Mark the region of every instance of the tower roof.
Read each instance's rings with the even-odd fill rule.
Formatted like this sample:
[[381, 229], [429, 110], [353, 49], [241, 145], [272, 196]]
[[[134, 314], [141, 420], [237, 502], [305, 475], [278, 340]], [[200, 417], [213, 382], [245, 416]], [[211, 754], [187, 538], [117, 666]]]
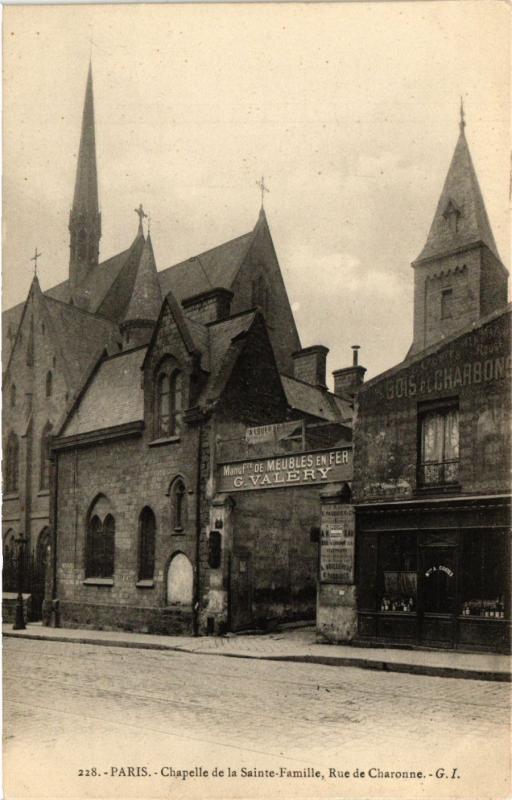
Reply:
[[87, 80], [82, 120], [81, 134], [73, 203], [73, 212], [89, 215], [97, 215], [99, 211], [95, 137], [94, 108], [92, 66], [90, 62]]
[[484, 243], [498, 259], [499, 257], [475, 170], [473, 164], [465, 134], [465, 120], [461, 109], [460, 133], [448, 171], [426, 243], [417, 260], [435, 258], [479, 241]]
[[139, 321], [157, 321], [162, 304], [162, 296], [159, 282], [151, 239], [149, 235], [143, 247], [138, 266], [132, 292], [124, 318], [124, 323]]

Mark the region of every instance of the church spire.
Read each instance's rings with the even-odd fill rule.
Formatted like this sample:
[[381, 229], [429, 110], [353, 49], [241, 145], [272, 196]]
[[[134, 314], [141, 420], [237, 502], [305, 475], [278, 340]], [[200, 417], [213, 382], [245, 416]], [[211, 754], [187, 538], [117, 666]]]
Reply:
[[459, 129], [459, 136], [449, 168], [426, 243], [417, 260], [432, 259], [480, 242], [487, 246], [494, 255], [499, 258], [496, 245], [471, 157], [465, 133], [466, 126], [463, 103], [461, 98]]
[[70, 277], [72, 294], [74, 294], [79, 284], [87, 274], [88, 268], [98, 264], [99, 250], [99, 242], [101, 235], [101, 216], [99, 210], [95, 136], [92, 64], [90, 61], [87, 79], [82, 118], [82, 124], [73, 201], [69, 220], [70, 242]]

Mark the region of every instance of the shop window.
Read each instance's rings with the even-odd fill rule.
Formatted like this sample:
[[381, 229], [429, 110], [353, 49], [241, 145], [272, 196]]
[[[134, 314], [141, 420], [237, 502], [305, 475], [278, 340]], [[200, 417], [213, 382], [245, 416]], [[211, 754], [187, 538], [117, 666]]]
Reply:
[[441, 319], [451, 319], [453, 315], [453, 292], [452, 288], [442, 289], [441, 296]]
[[182, 375], [180, 371], [172, 368], [170, 364], [165, 364], [158, 373], [156, 385], [156, 437], [160, 438], [168, 436], [178, 436], [181, 429], [183, 404], [182, 389]]
[[89, 517], [87, 528], [86, 553], [86, 578], [113, 578], [114, 570], [115, 530], [115, 520], [111, 513], [107, 513], [102, 522], [101, 515], [104, 497], [98, 503], [97, 514], [94, 509]]
[[186, 490], [184, 482], [181, 478], [177, 478], [172, 484], [170, 493], [171, 501], [171, 511], [172, 525], [174, 529], [180, 531], [184, 529], [186, 525], [187, 515]]
[[11, 432], [8, 437], [7, 442], [5, 465], [5, 491], [8, 493], [13, 493], [18, 491], [19, 475], [19, 443], [18, 436], [13, 432]]
[[437, 407], [421, 409], [419, 415], [420, 439], [419, 447], [420, 451], [420, 461], [418, 471], [418, 485], [423, 487], [443, 485], [456, 483], [458, 479], [459, 467], [459, 413], [457, 404], [441, 404]]
[[389, 533], [381, 536], [379, 540], [378, 559], [378, 574], [380, 590], [380, 611], [415, 612], [417, 604], [417, 539], [416, 534]]
[[44, 490], [48, 489], [49, 485], [50, 459], [49, 461], [50, 449], [50, 442], [52, 427], [51, 423], [47, 422], [42, 432], [40, 444], [40, 489]]
[[149, 507], [145, 507], [142, 511], [139, 518], [139, 561], [138, 580], [150, 580], [154, 578], [155, 555], [155, 545], [156, 523], [155, 517], [153, 512]]
[[489, 618], [502, 618], [509, 615], [506, 605], [506, 596], [507, 588], [510, 584], [510, 545], [506, 533], [491, 531], [480, 532], [464, 532], [462, 547], [461, 570], [462, 594], [462, 615]]

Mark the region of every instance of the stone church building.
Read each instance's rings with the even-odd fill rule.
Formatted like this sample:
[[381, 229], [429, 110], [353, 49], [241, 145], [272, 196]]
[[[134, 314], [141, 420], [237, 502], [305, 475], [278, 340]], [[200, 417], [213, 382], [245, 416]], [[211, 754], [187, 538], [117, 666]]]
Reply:
[[[354, 387], [365, 370], [349, 368], [335, 372], [335, 393], [326, 391], [326, 348], [320, 345], [302, 349], [265, 213], [262, 208], [253, 230], [174, 266], [157, 271], [150, 234], [144, 231], [141, 207], [137, 233], [124, 251], [100, 262], [101, 216], [99, 210], [92, 72], [89, 67], [72, 208], [69, 219], [69, 279], [43, 292], [36, 275], [25, 302], [4, 312], [4, 401], [3, 424], [4, 468], [3, 527], [4, 565], [11, 563], [15, 539], [23, 532], [32, 564], [26, 588], [32, 594], [30, 615], [66, 625], [161, 631], [214, 632], [260, 624], [270, 619], [315, 616], [320, 490], [338, 481], [342, 487], [351, 478], [351, 428]], [[5, 590], [14, 590], [15, 577], [4, 569]], [[239, 483], [246, 474], [249, 488]]]

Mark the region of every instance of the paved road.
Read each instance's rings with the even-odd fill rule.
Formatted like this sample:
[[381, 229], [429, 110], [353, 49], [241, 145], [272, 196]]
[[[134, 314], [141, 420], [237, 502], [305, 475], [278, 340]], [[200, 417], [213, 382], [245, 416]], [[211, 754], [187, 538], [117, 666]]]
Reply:
[[[509, 711], [510, 687], [506, 684], [392, 674], [298, 663], [259, 662], [254, 660], [28, 640], [4, 639], [4, 722], [5, 784], [7, 797], [200, 797], [311, 797], [507, 797]], [[423, 772], [423, 778], [383, 777], [378, 772]], [[243, 766], [247, 770], [274, 770], [275, 776], [240, 777]], [[197, 769], [195, 777], [172, 776], [172, 771]], [[298, 773], [286, 781], [279, 770]], [[445, 769], [446, 776], [435, 778], [436, 769]], [[212, 774], [214, 768], [225, 771], [222, 778]], [[229, 768], [237, 773], [237, 779], [226, 777]], [[354, 777], [357, 768], [365, 777]], [[79, 770], [98, 773], [80, 775]]]

